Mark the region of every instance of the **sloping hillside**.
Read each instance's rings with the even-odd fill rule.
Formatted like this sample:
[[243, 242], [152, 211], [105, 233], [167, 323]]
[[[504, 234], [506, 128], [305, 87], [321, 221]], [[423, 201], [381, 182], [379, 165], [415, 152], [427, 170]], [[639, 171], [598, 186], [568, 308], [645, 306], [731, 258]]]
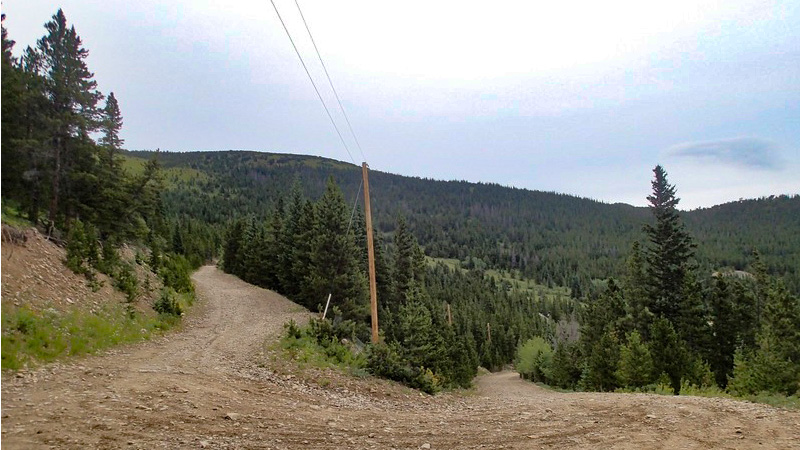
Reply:
[[[424, 179], [390, 174], [375, 170], [369, 174], [375, 227], [382, 233], [392, 233], [398, 213], [406, 216], [411, 230], [430, 257], [459, 259], [478, 258], [492, 268], [514, 270], [541, 283], [588, 288], [592, 280], [620, 275], [624, 260], [633, 240], [644, 240], [642, 225], [650, 220], [649, 210], [622, 204], [609, 204], [562, 194], [504, 187], [500, 185]], [[171, 214], [188, 216], [211, 224], [223, 224], [238, 216], [251, 214], [265, 218], [281, 198], [285, 200], [296, 179], [307, 197], [316, 198], [323, 192], [326, 179], [332, 175], [349, 199], [354, 199], [360, 184], [361, 169], [351, 164], [318, 157], [238, 151], [220, 152], [161, 153], [158, 158], [166, 169], [167, 192], [164, 201]], [[707, 273], [721, 268], [748, 269], [753, 249], [758, 249], [774, 274], [784, 277], [793, 290], [800, 291], [800, 196], [782, 197], [742, 201], [684, 213], [688, 228], [698, 241], [697, 258]], [[129, 170], [134, 170], [153, 156], [152, 152], [127, 152]]]
[[[113, 287], [113, 280], [101, 273], [95, 273], [95, 281], [91, 283], [82, 275], [78, 275], [65, 266], [66, 250], [43, 237], [35, 228], [17, 229], [4, 224], [2, 250], [2, 368], [18, 369], [51, 361], [67, 356], [94, 352], [115, 344], [136, 341], [150, 336], [153, 331], [163, 326], [152, 307], [161, 290], [162, 282], [143, 265], [133, 264], [139, 282], [137, 299], [132, 304], [126, 303], [126, 295]], [[135, 263], [134, 250], [124, 246], [120, 253], [123, 260]], [[132, 312], [134, 320], [127, 319]]]

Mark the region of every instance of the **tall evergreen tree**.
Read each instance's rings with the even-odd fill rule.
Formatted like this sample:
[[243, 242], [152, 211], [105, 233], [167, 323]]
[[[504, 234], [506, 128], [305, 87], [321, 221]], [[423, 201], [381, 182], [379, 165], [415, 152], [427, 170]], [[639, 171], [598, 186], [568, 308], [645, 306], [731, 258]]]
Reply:
[[76, 168], [80, 153], [90, 147], [86, 145], [89, 134], [98, 128], [98, 112], [96, 106], [102, 96], [97, 90], [97, 84], [86, 64], [88, 53], [74, 27], [68, 27], [66, 17], [60, 8], [49, 23], [44, 24], [47, 34], [38, 41], [36, 51], [40, 65], [41, 74], [44, 78], [45, 91], [51, 103], [51, 109], [48, 115], [54, 131], [51, 143], [52, 153], [51, 194], [49, 220], [54, 224], [58, 213], [75, 214], [69, 211], [64, 212], [60, 200], [62, 193], [71, 191], [71, 171]]
[[680, 200], [675, 196], [676, 188], [668, 183], [666, 171], [659, 165], [654, 168], [654, 179], [651, 184], [653, 192], [647, 198], [650, 203], [650, 209], [655, 219], [655, 225], [645, 225], [644, 229], [648, 236], [649, 244], [646, 250], [648, 285], [648, 292], [650, 299], [650, 310], [656, 315], [661, 315], [672, 321], [678, 316], [685, 279], [689, 264], [694, 252], [694, 243], [686, 231], [676, 208]]
[[306, 277], [306, 302], [315, 306], [323, 303], [328, 293], [332, 293], [332, 304], [339, 307], [346, 317], [357, 319], [357, 323], [365, 322], [369, 314], [365, 274], [359, 272], [358, 251], [355, 247], [353, 231], [348, 232], [349, 213], [342, 193], [331, 176], [328, 181], [325, 193], [320, 199], [316, 208], [317, 214], [314, 226], [315, 235], [311, 243], [311, 251], [310, 256], [311, 268]]

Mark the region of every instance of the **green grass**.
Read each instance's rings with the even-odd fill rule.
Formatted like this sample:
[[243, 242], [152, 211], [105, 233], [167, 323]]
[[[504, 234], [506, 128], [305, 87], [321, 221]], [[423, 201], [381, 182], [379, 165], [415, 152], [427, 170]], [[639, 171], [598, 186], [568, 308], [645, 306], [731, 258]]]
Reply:
[[318, 344], [315, 339], [304, 332], [300, 337], [287, 335], [282, 338], [279, 345], [285, 356], [292, 360], [296, 361], [301, 369], [308, 368], [325, 369], [330, 368], [337, 369], [357, 375], [365, 375], [366, 358], [363, 353], [356, 354], [344, 345], [337, 342], [330, 342], [325, 346]]
[[148, 161], [146, 159], [127, 155], [123, 155], [120, 159], [122, 168], [127, 174], [132, 176], [139, 175], [143, 174], [145, 165]]
[[[570, 292], [568, 288], [562, 287], [555, 287], [551, 288], [537, 283], [533, 279], [522, 278], [518, 271], [510, 272], [510, 271], [491, 269], [486, 269], [484, 272], [486, 277], [492, 278], [498, 283], [507, 282], [513, 291], [526, 293], [537, 296], [541, 294], [543, 298], [553, 301], [564, 298], [569, 298]], [[444, 258], [434, 258], [426, 256], [426, 262], [429, 267], [434, 267], [438, 264], [442, 264], [453, 270], [467, 270], [462, 268], [461, 263], [458, 259]]]
[[[787, 396], [782, 394], [763, 392], [757, 395], [735, 396], [723, 390], [716, 386], [706, 387], [698, 387], [684, 382], [681, 388], [680, 396], [689, 396], [715, 398], [721, 398], [765, 404], [776, 407], [788, 409], [800, 410], [800, 399], [797, 395]], [[614, 392], [621, 393], [646, 393], [670, 396], [674, 395], [671, 387], [665, 384], [652, 384], [641, 389], [627, 388], [619, 388]], [[566, 393], [578, 391], [567, 390], [555, 387], [542, 383], [536, 383], [537, 385], [550, 390]]]
[[61, 312], [51, 309], [44, 311], [35, 311], [25, 307], [2, 305], [2, 369], [16, 370], [58, 360], [70, 356], [92, 354], [115, 345], [134, 342], [150, 338], [152, 334], [170, 328], [178, 322], [179, 318], [164, 316], [157, 317], [138, 315], [133, 319], [128, 318], [123, 304], [108, 304], [96, 313], [82, 310], [76, 310], [69, 312]]
[[[199, 182], [206, 181], [210, 178], [205, 172], [195, 169], [187, 167], [172, 167], [166, 168], [162, 167], [162, 173], [165, 181], [168, 187], [174, 187], [175, 184], [182, 183], [187, 183], [193, 180]], [[134, 176], [143, 174], [147, 160], [142, 158], [131, 156], [123, 155], [120, 159], [123, 170], [128, 174]]]
[[33, 226], [32, 222], [23, 217], [17, 206], [12, 202], [8, 200], [2, 200], [2, 222], [17, 228], [27, 228]]

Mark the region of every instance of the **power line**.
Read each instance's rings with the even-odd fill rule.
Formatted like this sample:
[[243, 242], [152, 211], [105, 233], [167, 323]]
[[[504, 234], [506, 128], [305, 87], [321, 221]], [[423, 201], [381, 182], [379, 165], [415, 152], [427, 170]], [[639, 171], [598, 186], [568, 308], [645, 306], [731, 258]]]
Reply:
[[353, 164], [357, 165], [344, 139], [322, 97], [294, 41], [275, 4], [274, 0], [270, 0], [275, 11], [303, 67], [323, 107], [337, 134]]
[[350, 132], [353, 137], [355, 142], [364, 161], [367, 161], [359, 141], [354, 131], [340, 99], [325, 65], [315, 41], [301, 9], [298, 0], [295, 0], [296, 5], [309, 36], [329, 83], [344, 117], [348, 126]]
[[362, 179], [357, 192], [355, 198], [348, 225], [345, 235], [349, 234], [350, 229], [353, 222], [354, 217], [356, 209], [360, 196], [361, 190], [363, 186], [363, 177]]

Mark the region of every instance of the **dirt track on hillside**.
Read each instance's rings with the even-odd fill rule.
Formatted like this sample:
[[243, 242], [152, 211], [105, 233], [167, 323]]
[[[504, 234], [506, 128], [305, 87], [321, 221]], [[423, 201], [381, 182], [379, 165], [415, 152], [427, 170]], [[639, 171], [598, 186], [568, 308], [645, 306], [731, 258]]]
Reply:
[[476, 391], [429, 397], [381, 380], [353, 378], [327, 371], [310, 377], [271, 357], [262, 344], [278, 337], [283, 323], [291, 318], [301, 322], [310, 316], [298, 306], [272, 292], [250, 286], [209, 266], [193, 275], [201, 301], [185, 320], [184, 329], [152, 341], [18, 375], [2, 374], [2, 448], [56, 448], [448, 448], [800, 448], [800, 412], [722, 399], [629, 394], [555, 393], [522, 381], [514, 373], [506, 372], [479, 377]]

